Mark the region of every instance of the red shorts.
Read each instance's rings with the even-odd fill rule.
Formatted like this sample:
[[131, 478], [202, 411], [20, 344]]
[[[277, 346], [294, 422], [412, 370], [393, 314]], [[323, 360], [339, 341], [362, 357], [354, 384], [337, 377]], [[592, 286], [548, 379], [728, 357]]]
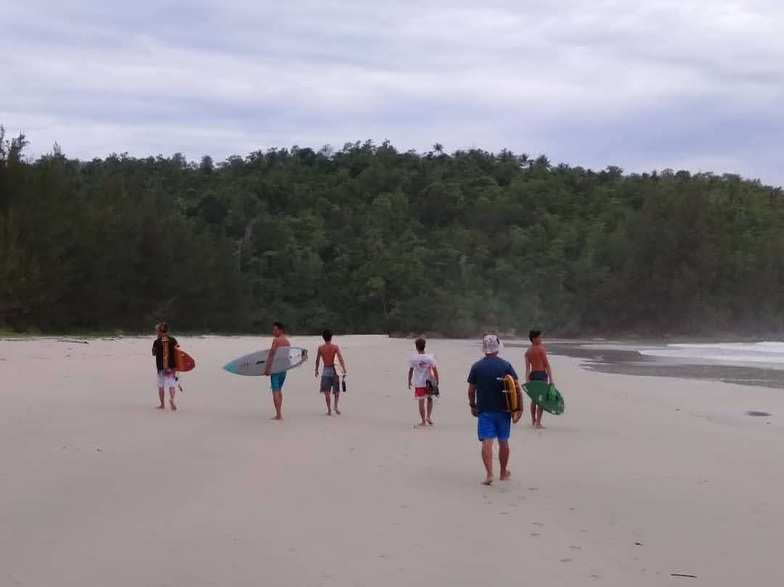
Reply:
[[416, 388], [415, 389], [415, 398], [423, 399], [428, 396], [428, 388], [426, 387], [418, 387]]

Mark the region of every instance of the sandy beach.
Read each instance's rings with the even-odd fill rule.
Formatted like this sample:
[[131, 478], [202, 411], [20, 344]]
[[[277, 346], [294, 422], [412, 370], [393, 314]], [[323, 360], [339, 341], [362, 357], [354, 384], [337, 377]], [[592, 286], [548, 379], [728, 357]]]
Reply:
[[[227, 360], [268, 345], [269, 338], [178, 337], [182, 346], [197, 359], [197, 370], [184, 376], [178, 412], [158, 411], [150, 337], [72, 342], [44, 339], [0, 342], [0, 587], [352, 586], [448, 585], [631, 586], [680, 585], [777, 587], [784, 584], [784, 572], [776, 559], [784, 538], [784, 394], [781, 390], [699, 381], [586, 372], [574, 358], [552, 357], [556, 380], [568, 404], [563, 417], [545, 416], [546, 431], [532, 430], [528, 413], [512, 431], [511, 481], [484, 487], [474, 420], [467, 407], [465, 377], [480, 348], [474, 341], [431, 341], [427, 350], [436, 354], [442, 377], [442, 397], [435, 407], [433, 428], [418, 430], [416, 404], [406, 386], [406, 360], [413, 350], [413, 341], [373, 337], [336, 337], [348, 362], [348, 392], [341, 401], [342, 417], [327, 417], [311, 361], [290, 372], [284, 390], [284, 422], [270, 422], [272, 407], [267, 379], [232, 376], [220, 368]], [[501, 354], [522, 371], [522, 350], [508, 348]], [[292, 344], [315, 350], [318, 339], [291, 336]], [[747, 410], [770, 412], [772, 417], [749, 417]]]

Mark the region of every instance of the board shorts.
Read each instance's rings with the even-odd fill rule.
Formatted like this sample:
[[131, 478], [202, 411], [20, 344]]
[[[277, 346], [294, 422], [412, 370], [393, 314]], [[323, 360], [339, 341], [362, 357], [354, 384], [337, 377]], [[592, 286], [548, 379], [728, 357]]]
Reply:
[[173, 369], [165, 369], [157, 371], [157, 384], [159, 388], [173, 388], [177, 386], [177, 371]]
[[321, 379], [320, 388], [320, 393], [328, 393], [331, 391], [334, 393], [340, 393], [340, 379], [336, 371], [334, 366], [324, 366]]
[[536, 371], [532, 371], [529, 375], [529, 381], [540, 381], [547, 382], [548, 380], [547, 372], [543, 370], [538, 370]]
[[487, 439], [493, 439], [497, 438], [500, 441], [508, 441], [511, 431], [511, 414], [508, 412], [482, 412], [478, 414], [477, 430], [477, 434], [480, 441]]
[[286, 372], [279, 373], [274, 373], [270, 374], [270, 385], [272, 391], [281, 391], [286, 378]]
[[430, 390], [426, 387], [416, 387], [414, 393], [414, 397], [417, 399], [425, 399], [426, 397], [430, 397]]

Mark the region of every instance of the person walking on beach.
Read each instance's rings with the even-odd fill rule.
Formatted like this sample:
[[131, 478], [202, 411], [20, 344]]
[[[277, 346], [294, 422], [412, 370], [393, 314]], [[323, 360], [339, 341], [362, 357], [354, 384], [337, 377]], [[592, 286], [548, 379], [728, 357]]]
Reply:
[[408, 389], [412, 389], [412, 382], [414, 387], [414, 395], [418, 402], [419, 412], [421, 420], [418, 426], [422, 427], [433, 424], [432, 417], [433, 397], [427, 384], [429, 379], [433, 376], [437, 387], [439, 382], [439, 375], [437, 365], [433, 355], [425, 353], [426, 340], [421, 337], [415, 340], [416, 353], [409, 359], [408, 382]]
[[[542, 342], [542, 335], [541, 330], [531, 330], [529, 334], [531, 345], [525, 354], [526, 382], [535, 381], [543, 381], [548, 383], [554, 385], [551, 369], [546, 350]], [[541, 423], [543, 412], [543, 408], [532, 402], [531, 411], [531, 415], [532, 425], [537, 429], [545, 429]]]
[[344, 379], [347, 373], [344, 360], [338, 346], [332, 343], [333, 333], [328, 329], [323, 331], [322, 336], [325, 342], [318, 348], [315, 367], [315, 376], [319, 378], [319, 362], [323, 360], [324, 365], [321, 379], [320, 392], [324, 394], [327, 408], [327, 415], [332, 415], [332, 407], [330, 399], [330, 392], [332, 392], [334, 399], [334, 410], [337, 415], [341, 414], [338, 405], [340, 390], [341, 392], [340, 379], [336, 370], [335, 360], [337, 359], [342, 369]]
[[290, 344], [285, 335], [283, 323], [275, 321], [272, 327], [273, 340], [267, 358], [264, 376], [269, 376], [271, 389], [275, 411], [275, 416], [270, 419], [279, 421], [283, 419], [282, 412], [282, 403], [283, 401], [282, 390], [286, 377], [286, 372], [271, 373], [272, 366], [274, 358], [277, 353], [288, 353]]
[[[482, 341], [484, 357], [472, 365], [467, 379], [469, 404], [472, 414], [478, 418], [477, 430], [478, 438], [481, 443], [481, 456], [486, 472], [485, 485], [490, 485], [494, 482], [493, 465], [493, 449], [494, 439], [499, 441], [500, 480], [508, 480], [511, 476], [511, 471], [507, 468], [510, 454], [509, 443], [512, 422], [516, 423], [520, 420], [523, 410], [522, 393], [517, 374], [511, 364], [498, 356], [500, 345], [497, 335], [487, 334]], [[506, 375], [511, 375], [515, 381], [519, 410], [513, 413], [508, 412], [502, 381]]]
[[177, 341], [174, 337], [169, 335], [169, 326], [165, 321], [161, 321], [156, 327], [156, 339], [153, 344], [152, 349], [152, 355], [155, 356], [158, 382], [159, 402], [158, 409], [165, 409], [165, 390], [167, 386], [170, 394], [170, 407], [172, 411], [176, 411], [175, 397], [177, 382], [177, 378], [175, 350], [179, 345]]

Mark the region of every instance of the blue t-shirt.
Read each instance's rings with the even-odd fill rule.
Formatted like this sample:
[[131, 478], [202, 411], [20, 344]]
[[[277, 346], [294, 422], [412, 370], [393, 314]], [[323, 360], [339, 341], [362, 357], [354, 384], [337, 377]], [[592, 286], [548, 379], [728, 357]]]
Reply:
[[476, 400], [478, 412], [500, 412], [507, 411], [507, 405], [502, 382], [503, 376], [510, 375], [517, 381], [518, 376], [511, 364], [507, 361], [497, 356], [488, 356], [478, 361], [472, 366], [467, 379], [468, 383], [476, 386]]

